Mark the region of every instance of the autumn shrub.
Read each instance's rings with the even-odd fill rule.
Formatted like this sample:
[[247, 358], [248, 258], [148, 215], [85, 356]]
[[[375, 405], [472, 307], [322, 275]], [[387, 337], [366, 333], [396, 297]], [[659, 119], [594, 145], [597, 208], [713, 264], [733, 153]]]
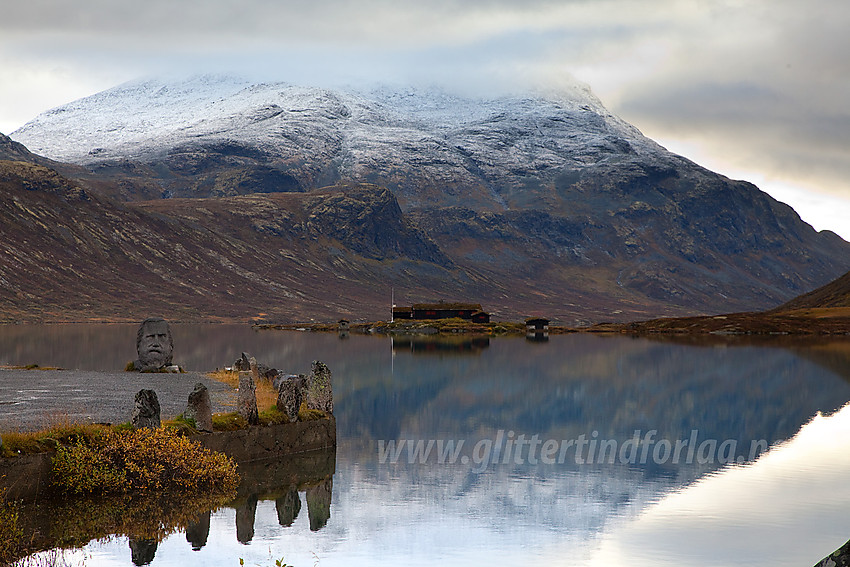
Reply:
[[127, 479], [124, 471], [115, 467], [109, 458], [101, 451], [101, 447], [91, 446], [80, 440], [71, 446], [58, 448], [53, 460], [53, 483], [66, 492], [77, 494], [89, 494], [101, 491], [107, 493], [124, 492], [127, 488]]
[[170, 428], [109, 431], [89, 444], [83, 441], [58, 449], [54, 461], [54, 484], [62, 491], [77, 494], [95, 493], [118, 493], [132, 491], [149, 491], [176, 490], [194, 492], [205, 490], [232, 490], [238, 485], [239, 479], [234, 462], [224, 454], [212, 452]]
[[0, 489], [0, 564], [4, 564], [14, 557], [21, 543], [23, 532], [20, 522], [19, 510], [16, 503], [6, 499], [5, 494], [5, 489]]

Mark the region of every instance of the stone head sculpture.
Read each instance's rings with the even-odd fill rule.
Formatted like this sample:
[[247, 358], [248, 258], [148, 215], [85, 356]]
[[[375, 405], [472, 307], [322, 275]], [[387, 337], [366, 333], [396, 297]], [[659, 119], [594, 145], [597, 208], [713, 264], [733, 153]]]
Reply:
[[135, 364], [137, 370], [156, 370], [172, 364], [173, 346], [173, 338], [168, 324], [163, 318], [147, 318], [141, 325], [137, 333], [137, 349], [138, 359]]

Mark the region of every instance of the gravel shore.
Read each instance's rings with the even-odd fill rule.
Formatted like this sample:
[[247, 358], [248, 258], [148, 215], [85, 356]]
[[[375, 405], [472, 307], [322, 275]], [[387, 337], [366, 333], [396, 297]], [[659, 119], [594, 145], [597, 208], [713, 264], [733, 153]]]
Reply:
[[36, 430], [60, 421], [122, 423], [131, 420], [135, 394], [141, 389], [153, 389], [157, 394], [163, 419], [169, 419], [181, 413], [185, 409], [188, 397], [197, 382], [203, 382], [209, 389], [214, 412], [234, 411], [236, 393], [228, 386], [196, 372], [181, 374], [145, 374], [129, 372], [104, 372], [69, 370], [25, 370], [0, 368], [0, 431]]

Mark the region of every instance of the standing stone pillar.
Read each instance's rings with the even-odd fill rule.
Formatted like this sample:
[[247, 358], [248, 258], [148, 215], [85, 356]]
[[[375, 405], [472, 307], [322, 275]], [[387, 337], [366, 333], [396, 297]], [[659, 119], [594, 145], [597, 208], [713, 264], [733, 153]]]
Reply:
[[259, 365], [254, 357], [249, 357], [249, 369], [251, 373], [252, 377], [257, 384], [260, 379]]
[[149, 428], [154, 429], [159, 428], [161, 424], [160, 413], [160, 406], [156, 394], [153, 390], [143, 389], [138, 392], [135, 397], [135, 403], [131, 421], [134, 429]]
[[211, 401], [207, 387], [203, 383], [199, 382], [195, 386], [193, 392], [189, 395], [187, 407], [183, 414], [184, 419], [194, 421], [196, 429], [203, 432], [213, 432]]
[[235, 361], [233, 368], [236, 371], [246, 371], [250, 370], [250, 357], [246, 352], [242, 352], [240, 358]]
[[252, 377], [252, 373], [249, 371], [239, 373], [238, 397], [237, 406], [239, 415], [243, 417], [249, 425], [255, 425], [259, 423], [256, 395], [256, 385]]
[[312, 371], [308, 381], [307, 392], [308, 390], [307, 405], [309, 409], [317, 409], [330, 414], [333, 414], [333, 398], [331, 380], [331, 371], [325, 364], [319, 361], [312, 362]]
[[280, 382], [278, 390], [277, 405], [278, 410], [286, 414], [290, 423], [297, 421], [300, 407], [302, 400], [302, 394], [301, 389], [294, 379], [287, 379]]

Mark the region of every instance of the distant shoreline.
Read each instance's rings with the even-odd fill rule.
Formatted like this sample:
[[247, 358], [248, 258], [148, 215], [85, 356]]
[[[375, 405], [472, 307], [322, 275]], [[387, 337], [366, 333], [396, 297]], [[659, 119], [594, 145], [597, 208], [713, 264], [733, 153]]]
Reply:
[[[624, 334], [637, 336], [658, 335], [795, 335], [827, 335], [831, 336], [850, 335], [850, 307], [798, 309], [790, 311], [744, 312], [702, 316], [658, 318], [624, 323], [604, 322], [582, 327], [575, 327], [553, 324], [545, 331], [551, 335], [579, 333], [612, 334]], [[407, 335], [440, 335], [473, 334], [493, 336], [525, 336], [528, 332], [524, 322], [508, 322], [476, 323], [461, 319], [350, 322], [348, 331], [352, 334]], [[239, 319], [229, 320], [218, 318], [195, 320], [178, 319], [168, 319], [173, 324], [243, 324], [259, 330], [278, 330], [324, 332], [340, 332], [338, 323], [322, 323], [308, 322], [280, 323], [260, 322], [255, 319]], [[34, 324], [38, 325], [99, 324], [137, 325], [139, 321], [115, 320], [83, 321], [0, 321], [2, 325]]]
[[[644, 335], [759, 335], [763, 336], [786, 335], [850, 335], [850, 308], [832, 308], [828, 309], [812, 309], [778, 313], [770, 312], [745, 312], [720, 315], [654, 319], [627, 323], [600, 323], [585, 327], [573, 327], [550, 325], [546, 331], [549, 335], [579, 333]], [[529, 331], [524, 323], [516, 322], [475, 323], [457, 319], [439, 319], [410, 321], [351, 323], [346, 331], [353, 334], [412, 335], [434, 335], [449, 336], [463, 333], [496, 336], [525, 336]], [[277, 324], [266, 323], [253, 325], [255, 329], [321, 332], [341, 332], [338, 323], [307, 323]]]

